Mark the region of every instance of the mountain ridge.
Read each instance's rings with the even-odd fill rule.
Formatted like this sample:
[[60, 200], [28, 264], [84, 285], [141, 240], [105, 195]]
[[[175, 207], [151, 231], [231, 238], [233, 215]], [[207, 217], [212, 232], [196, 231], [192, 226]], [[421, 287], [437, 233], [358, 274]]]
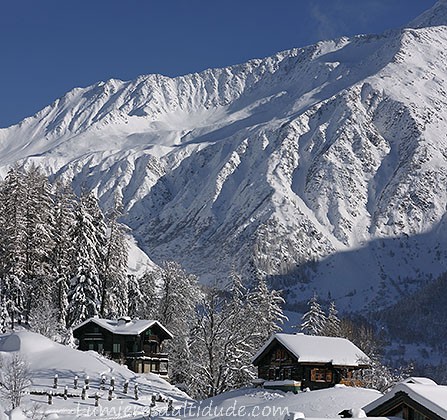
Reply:
[[447, 3], [443, 1], [405, 27], [377, 35], [361, 35], [330, 40], [229, 67], [172, 78], [152, 74], [125, 82], [112, 79], [84, 88], [76, 88], [35, 115], [0, 132], [0, 175], [15, 161], [40, 163], [50, 176], [70, 179], [77, 190], [83, 187], [95, 189], [104, 207], [110, 206], [116, 191], [121, 195], [127, 215], [125, 221], [133, 229], [142, 248], [157, 262], [167, 259], [177, 260], [209, 282], [213, 277], [224, 278], [233, 267], [244, 272], [255, 269], [269, 276], [273, 285], [283, 287], [291, 303], [305, 299], [316, 289], [323, 294], [332, 293], [345, 308], [362, 308], [366, 303], [384, 305], [398, 298], [408, 279], [412, 279], [411, 289], [423, 283], [425, 276], [435, 276], [445, 271], [444, 221], [446, 205], [447, 152], [445, 98], [447, 27], [423, 23], [447, 22]]

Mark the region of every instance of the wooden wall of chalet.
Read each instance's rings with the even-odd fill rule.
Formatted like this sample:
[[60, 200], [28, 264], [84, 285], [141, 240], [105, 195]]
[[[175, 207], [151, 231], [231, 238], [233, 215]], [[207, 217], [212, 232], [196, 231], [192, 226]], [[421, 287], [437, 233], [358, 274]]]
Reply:
[[330, 364], [320, 364], [300, 363], [294, 355], [290, 352], [279, 342], [275, 339], [265, 351], [263, 356], [258, 363], [258, 378], [270, 381], [292, 380], [301, 382], [301, 388], [320, 389], [327, 388], [333, 386], [341, 381], [348, 382], [352, 375], [352, 370], [347, 367], [335, 367]]

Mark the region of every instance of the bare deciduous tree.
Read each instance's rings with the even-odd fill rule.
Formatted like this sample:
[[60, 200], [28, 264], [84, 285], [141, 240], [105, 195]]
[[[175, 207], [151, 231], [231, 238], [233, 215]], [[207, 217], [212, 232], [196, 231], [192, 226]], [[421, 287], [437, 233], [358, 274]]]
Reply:
[[19, 354], [15, 353], [12, 357], [6, 360], [1, 358], [0, 363], [0, 370], [1, 374], [0, 379], [0, 391], [4, 398], [9, 401], [13, 409], [19, 406], [26, 389], [30, 384], [30, 375], [29, 366], [26, 360]]

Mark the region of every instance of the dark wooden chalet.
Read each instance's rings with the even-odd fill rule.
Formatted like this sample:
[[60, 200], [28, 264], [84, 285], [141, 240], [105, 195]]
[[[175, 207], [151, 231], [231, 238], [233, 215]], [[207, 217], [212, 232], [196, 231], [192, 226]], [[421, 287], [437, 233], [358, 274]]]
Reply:
[[327, 388], [339, 383], [350, 385], [359, 384], [353, 378], [353, 371], [369, 366], [369, 359], [361, 350], [348, 340], [340, 338], [279, 333], [272, 336], [253, 358], [253, 364], [258, 367], [258, 380], [267, 388], [281, 389], [294, 392], [305, 388], [316, 389]]
[[419, 378], [410, 378], [396, 385], [388, 392], [381, 397], [367, 405], [364, 409], [368, 417], [375, 416], [380, 416], [387, 417], [391, 416], [408, 420], [443, 420], [447, 419], [447, 386], [438, 385], [433, 381], [427, 378]]
[[172, 338], [172, 334], [156, 320], [133, 320], [127, 317], [123, 317], [117, 320], [102, 319], [94, 317], [85, 321], [73, 329], [73, 335], [79, 342], [79, 349], [85, 351], [92, 350], [110, 357], [114, 360], [126, 365], [136, 373], [145, 373], [152, 372], [164, 377], [168, 376], [168, 355], [163, 352], [163, 341]]

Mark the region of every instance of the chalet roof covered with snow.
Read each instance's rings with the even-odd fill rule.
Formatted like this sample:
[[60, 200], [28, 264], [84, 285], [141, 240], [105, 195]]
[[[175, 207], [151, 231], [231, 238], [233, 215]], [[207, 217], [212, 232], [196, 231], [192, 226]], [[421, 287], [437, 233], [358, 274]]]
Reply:
[[364, 410], [368, 413], [376, 409], [396, 397], [397, 394], [401, 392], [407, 394], [410, 399], [421, 405], [433, 413], [444, 419], [447, 419], [447, 386], [437, 384], [430, 379], [426, 378], [410, 378], [394, 386], [391, 391], [364, 407]]
[[171, 333], [159, 322], [155, 320], [148, 320], [132, 319], [125, 317], [118, 319], [106, 319], [93, 317], [86, 320], [77, 326], [73, 329], [74, 331], [78, 329], [91, 322], [92, 322], [105, 329], [115, 334], [122, 335], [137, 335], [150, 328], [155, 325], [159, 327], [165, 334], [171, 338], [173, 337]]
[[253, 364], [257, 365], [261, 357], [270, 347], [276, 341], [278, 341], [302, 363], [330, 363], [335, 366], [340, 366], [359, 367], [367, 365], [370, 361], [367, 355], [350, 341], [343, 338], [319, 336], [315, 336], [300, 334], [292, 334], [278, 333], [273, 335], [269, 339], [253, 358]]

